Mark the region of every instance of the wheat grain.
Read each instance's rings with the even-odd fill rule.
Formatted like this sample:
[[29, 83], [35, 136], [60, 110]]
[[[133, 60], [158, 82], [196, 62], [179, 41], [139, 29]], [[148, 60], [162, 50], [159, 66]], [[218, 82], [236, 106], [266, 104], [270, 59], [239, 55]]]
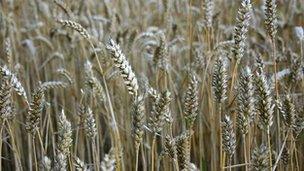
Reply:
[[89, 40], [90, 40], [91, 37], [87, 30], [80, 25], [79, 23], [69, 20], [64, 20], [58, 19], [57, 22], [58, 22], [64, 26], [71, 28], [76, 31], [82, 36], [86, 39]]
[[32, 94], [32, 100], [29, 106], [29, 109], [26, 118], [26, 130], [31, 133], [34, 134], [37, 129], [38, 129], [41, 116], [40, 117], [43, 107], [44, 95], [43, 91], [39, 88]]
[[190, 143], [189, 138], [191, 135], [191, 134], [188, 130], [177, 137], [175, 139], [176, 146], [177, 152], [178, 161], [180, 170], [188, 170], [190, 166]]
[[8, 80], [7, 80], [4, 78], [2, 78], [0, 85], [0, 118], [4, 120], [6, 119], [10, 119], [10, 120], [14, 118], [15, 113], [13, 109], [12, 99], [11, 90], [11, 85]]
[[165, 91], [160, 94], [158, 94], [158, 92], [154, 90], [151, 90], [150, 93], [152, 97], [153, 102], [152, 111], [152, 115], [150, 119], [151, 123], [150, 124], [154, 133], [158, 133], [162, 131], [164, 125], [167, 117], [168, 117], [170, 122], [171, 118], [166, 116], [170, 112], [169, 109], [169, 105], [171, 101], [170, 93], [169, 91]]
[[235, 153], [236, 145], [236, 137], [233, 128], [233, 124], [229, 116], [227, 115], [225, 115], [221, 124], [222, 130], [222, 138], [223, 148], [229, 157], [231, 158], [234, 153]]
[[246, 42], [248, 29], [250, 19], [250, 15], [251, 9], [252, 8], [250, 0], [242, 0], [241, 6], [238, 11], [237, 19], [237, 23], [235, 27], [234, 36], [234, 47], [233, 49], [236, 60], [241, 60], [244, 55], [245, 51]]
[[271, 91], [268, 83], [264, 74], [265, 73], [257, 73], [255, 80], [256, 87], [257, 101], [256, 108], [257, 106], [257, 112], [258, 112], [262, 128], [268, 131], [269, 131], [270, 127], [273, 123], [273, 112], [274, 106], [272, 103]]
[[251, 160], [253, 170], [260, 171], [266, 171], [268, 169], [269, 165], [268, 150], [266, 146], [262, 144], [261, 146], [254, 149], [252, 153]]
[[266, 0], [265, 3], [265, 11], [264, 11], [266, 18], [265, 17], [265, 22], [266, 30], [268, 34], [272, 40], [275, 38], [277, 31], [277, 23], [276, 8], [277, 8], [276, 4], [276, 0]]
[[72, 134], [71, 123], [67, 120], [65, 115], [64, 110], [62, 110], [58, 117], [58, 148], [60, 152], [61, 153], [66, 156], [68, 156], [70, 153], [70, 148], [72, 145], [73, 140], [72, 138]]
[[64, 77], [69, 83], [69, 84], [73, 84], [75, 82], [72, 76], [66, 69], [62, 68], [61, 68], [57, 70], [57, 74], [58, 73]]
[[116, 150], [112, 149], [111, 149], [109, 153], [105, 155], [101, 163], [101, 169], [105, 171], [114, 171], [116, 167], [116, 163], [117, 163], [114, 152]]
[[203, 9], [204, 7], [204, 18], [207, 28], [212, 28], [213, 21], [214, 5], [214, 0], [204, 0]]
[[67, 156], [63, 153], [59, 151], [58, 151], [55, 157], [54, 164], [54, 170], [59, 171], [66, 171], [67, 169]]
[[110, 39], [110, 40], [107, 46], [106, 46], [109, 51], [114, 62], [116, 67], [118, 68], [122, 76], [130, 94], [136, 96], [138, 93], [138, 82], [136, 77], [130, 65], [125, 56], [122, 52], [119, 45], [114, 42], [114, 40]]
[[139, 146], [139, 144], [141, 144], [143, 138], [144, 130], [144, 119], [145, 113], [144, 100], [143, 96], [138, 96], [134, 101], [132, 106], [133, 106], [132, 110], [133, 122], [133, 131], [135, 142], [135, 146]]
[[75, 157], [74, 160], [74, 164], [76, 171], [88, 171], [88, 170], [85, 163], [77, 157]]
[[249, 123], [254, 121], [255, 116], [254, 105], [254, 93], [253, 80], [251, 71], [249, 67], [247, 67], [243, 69], [239, 78], [239, 82], [237, 90], [238, 91], [237, 100], [237, 112], [238, 110], [237, 123], [238, 127], [242, 134], [247, 134], [248, 130]]
[[198, 81], [194, 73], [193, 72], [190, 76], [190, 80], [188, 84], [188, 87], [186, 93], [184, 102], [185, 108], [185, 113], [184, 111], [186, 122], [187, 120], [187, 127], [190, 128], [192, 127], [196, 119], [198, 112]]
[[226, 65], [223, 58], [220, 56], [215, 62], [213, 69], [212, 85], [213, 91], [214, 96], [217, 103], [221, 103], [225, 101], [227, 97], [226, 92], [227, 94], [227, 76]]
[[92, 110], [88, 107], [86, 108], [85, 117], [85, 125], [86, 135], [93, 140], [96, 136], [98, 132], [97, 131], [96, 123]]
[[21, 83], [14, 74], [10, 71], [6, 65], [2, 66], [4, 67], [0, 67], [1, 78], [2, 77], [3, 77], [10, 81], [10, 83], [13, 88], [17, 93], [18, 95], [22, 96], [27, 103], [28, 103], [27, 96], [25, 91]]

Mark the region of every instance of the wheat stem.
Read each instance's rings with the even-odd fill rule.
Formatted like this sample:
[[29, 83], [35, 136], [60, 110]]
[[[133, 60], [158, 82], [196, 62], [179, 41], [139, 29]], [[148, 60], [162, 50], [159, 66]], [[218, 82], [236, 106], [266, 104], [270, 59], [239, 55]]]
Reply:
[[0, 139], [1, 137], [0, 146], [0, 171], [2, 171], [2, 166], [1, 168], [2, 164], [2, 145], [3, 143], [2, 136], [4, 125], [4, 121], [2, 121], [0, 132]]
[[151, 155], [151, 171], [155, 171], [154, 170], [155, 165], [154, 167], [155, 163], [154, 165], [155, 155], [155, 151], [156, 141], [156, 137], [155, 133], [152, 140]]
[[[247, 147], [246, 140], [246, 134], [241, 135], [243, 136], [243, 145], [244, 155], [245, 163], [248, 163], [247, 156], [247, 149], [246, 145]], [[248, 169], [248, 168], [246, 164], [245, 169], [247, 171]]]
[[136, 160], [135, 165], [135, 171], [138, 171], [138, 166], [139, 156], [140, 144], [137, 144], [135, 148], [136, 153], [135, 151], [136, 154], [135, 159]]
[[270, 171], [272, 171], [272, 155], [271, 144], [270, 129], [268, 125], [267, 132], [267, 139], [268, 147], [269, 153], [268, 151], [269, 155], [268, 153], [269, 157], [269, 167]]
[[278, 164], [281, 158], [281, 156], [284, 150], [287, 140], [287, 139], [289, 135], [289, 131], [290, 133], [289, 129], [287, 132], [284, 140], [280, 150], [276, 161], [272, 169], [272, 171], [275, 171], [277, 166], [278, 166]]

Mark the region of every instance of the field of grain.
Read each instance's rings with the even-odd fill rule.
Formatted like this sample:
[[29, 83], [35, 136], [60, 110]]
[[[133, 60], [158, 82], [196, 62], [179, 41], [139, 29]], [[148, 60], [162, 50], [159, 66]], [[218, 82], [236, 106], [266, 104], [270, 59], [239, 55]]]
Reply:
[[0, 155], [0, 171], [201, 171], [304, 171], [304, 166], [304, 79], [304, 0], [0, 0]]

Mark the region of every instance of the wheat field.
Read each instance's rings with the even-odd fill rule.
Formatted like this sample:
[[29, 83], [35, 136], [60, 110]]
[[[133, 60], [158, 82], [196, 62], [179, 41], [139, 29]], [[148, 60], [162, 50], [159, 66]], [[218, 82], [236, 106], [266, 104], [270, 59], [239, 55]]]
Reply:
[[0, 171], [174, 171], [304, 171], [304, 148], [304, 57], [304, 0], [0, 0], [0, 155]]

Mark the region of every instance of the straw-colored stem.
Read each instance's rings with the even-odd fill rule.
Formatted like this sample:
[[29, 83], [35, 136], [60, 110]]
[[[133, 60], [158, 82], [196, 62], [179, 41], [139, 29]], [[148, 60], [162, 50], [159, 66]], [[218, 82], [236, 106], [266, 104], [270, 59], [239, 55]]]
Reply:
[[155, 155], [155, 151], [156, 139], [156, 135], [153, 136], [151, 151], [151, 171], [155, 171], [154, 170], [155, 165], [154, 167], [155, 163], [154, 165]]
[[238, 164], [224, 167], [224, 169], [236, 168], [239, 167], [248, 166], [251, 164], [249, 163], [244, 163], [242, 164]]
[[[243, 148], [244, 152], [244, 157], [245, 163], [248, 163], [247, 156], [247, 147], [246, 138], [246, 134], [243, 134], [243, 146], [244, 150]], [[245, 169], [247, 171], [248, 171], [248, 167], [246, 164]]]
[[[1, 137], [0, 146], [0, 166], [2, 166], [2, 156], [1, 158], [2, 154], [2, 142], [3, 144], [2, 138], [2, 134], [4, 126], [4, 121], [2, 121], [2, 124], [0, 130], [0, 139]], [[2, 167], [0, 167], [0, 171], [2, 171]]]
[[289, 130], [286, 135], [281, 148], [276, 161], [272, 169], [272, 171], [275, 171], [277, 166], [278, 166], [278, 164], [281, 158], [281, 156], [285, 147], [287, 140], [287, 139], [289, 135]]
[[135, 161], [136, 159], [135, 164], [135, 171], [138, 171], [138, 168], [139, 156], [140, 144], [139, 143], [135, 145], [137, 146], [135, 148], [136, 156]]
[[268, 144], [269, 156], [269, 170], [272, 171], [272, 155], [271, 144], [270, 129], [268, 125], [267, 132], [267, 140]]
[[37, 155], [35, 141], [35, 136], [33, 135], [31, 136], [32, 140], [31, 138], [32, 142], [31, 145], [33, 148], [34, 160], [35, 170], [37, 171], [38, 169], [38, 164]]

